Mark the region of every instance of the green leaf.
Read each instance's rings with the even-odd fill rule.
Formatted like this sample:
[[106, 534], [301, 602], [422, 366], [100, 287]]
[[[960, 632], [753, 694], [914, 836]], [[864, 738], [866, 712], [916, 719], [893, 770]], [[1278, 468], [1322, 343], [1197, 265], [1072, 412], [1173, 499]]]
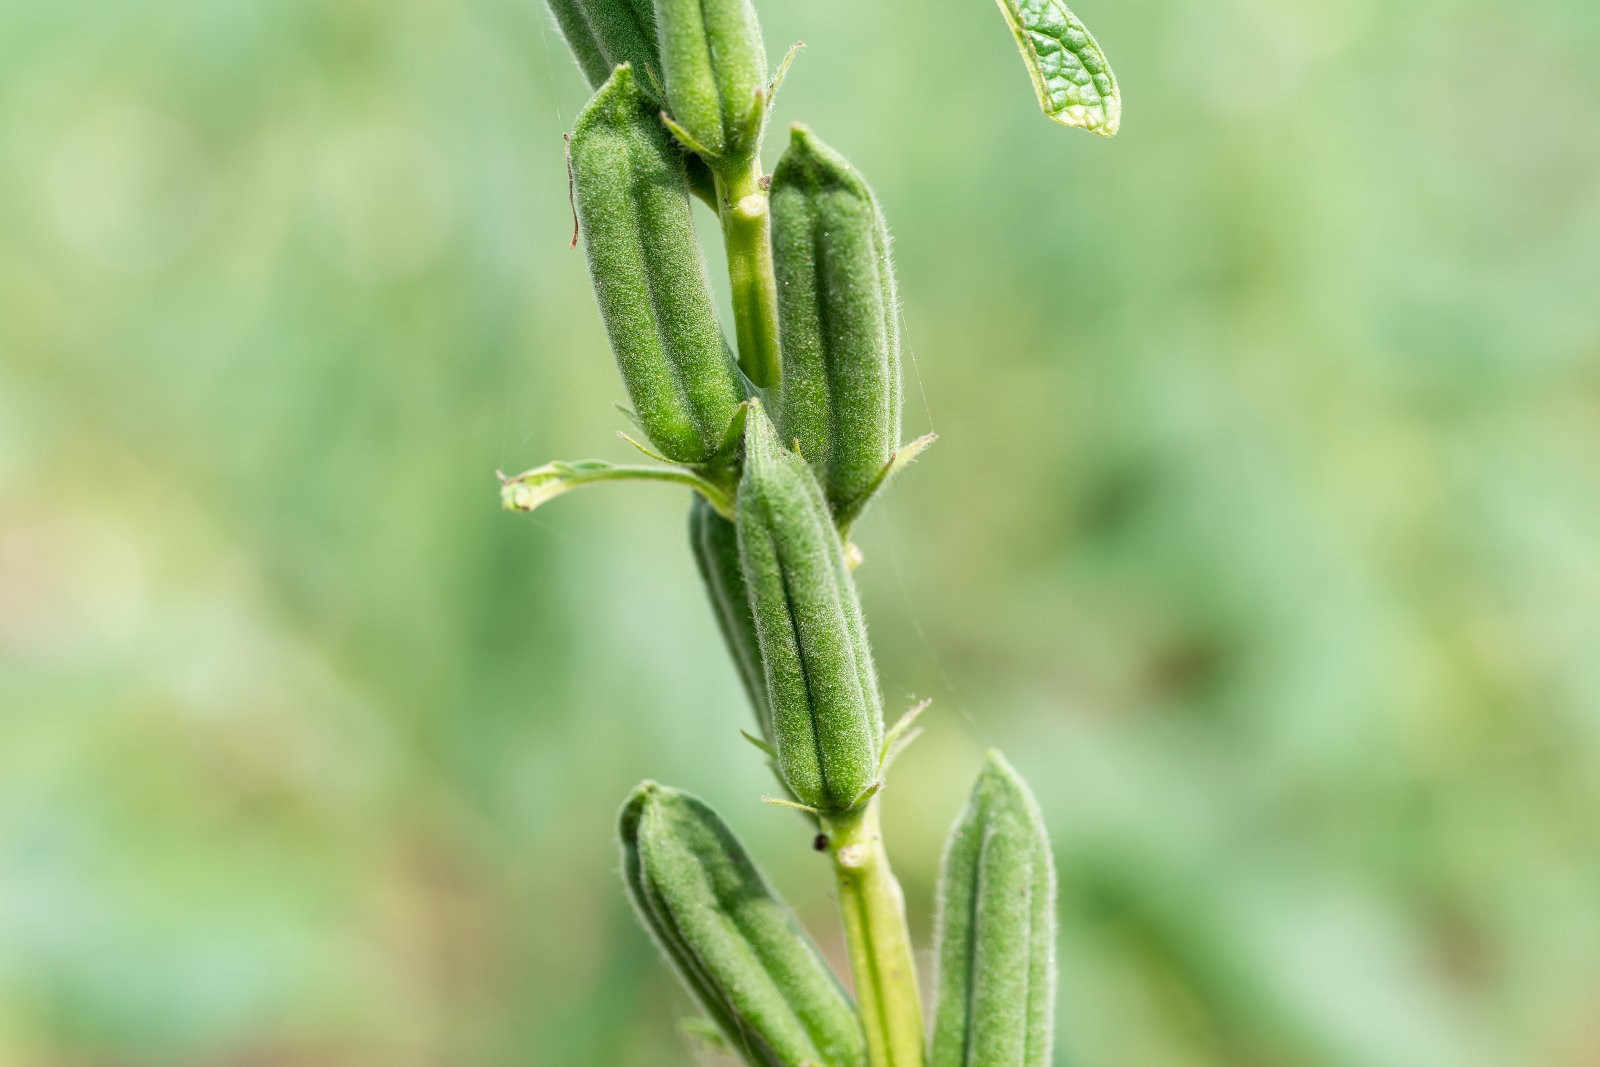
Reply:
[[696, 491], [715, 510], [731, 521], [733, 514], [733, 496], [729, 490], [692, 471], [680, 468], [633, 465], [617, 465], [601, 460], [579, 460], [575, 461], [554, 461], [511, 477], [500, 473], [502, 506], [509, 511], [530, 512], [557, 497], [578, 488], [613, 481], [654, 481], [684, 485]]
[[1059, 0], [996, 0], [1014, 36], [1032, 80], [1041, 109], [1051, 120], [1066, 126], [1085, 129], [1105, 137], [1113, 136], [1120, 127], [1122, 101], [1117, 82], [1102, 49], [1079, 18]]

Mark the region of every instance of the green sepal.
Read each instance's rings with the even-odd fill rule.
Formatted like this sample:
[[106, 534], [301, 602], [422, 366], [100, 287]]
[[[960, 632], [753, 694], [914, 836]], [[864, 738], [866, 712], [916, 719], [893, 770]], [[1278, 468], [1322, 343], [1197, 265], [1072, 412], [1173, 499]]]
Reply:
[[764, 119], [767, 60], [756, 16], [750, 0], [656, 0], [656, 30], [671, 117], [683, 132], [681, 139], [715, 167], [724, 164], [735, 166], [756, 152]]
[[759, 643], [740, 562], [737, 533], [734, 524], [720, 515], [701, 496], [692, 501], [689, 520], [689, 535], [694, 557], [720, 631], [755, 713], [761, 742], [775, 759], [777, 751], [771, 747], [770, 714]]
[[737, 467], [742, 453], [749, 407], [749, 400], [736, 407], [724, 431], [721, 444], [708, 462], [709, 467]]
[[900, 755], [921, 736], [923, 729], [916, 724], [932, 704], [931, 698], [919, 702], [906, 712], [889, 727], [884, 736], [878, 774], [879, 782], [886, 782], [888, 772]]
[[1102, 49], [1079, 18], [1060, 0], [997, 0], [1026, 66], [1042, 111], [1054, 122], [1107, 137], [1114, 136], [1120, 127], [1122, 104], [1117, 81]]
[[803, 126], [795, 125], [789, 146], [774, 171], [770, 194], [782, 369], [777, 419], [784, 441], [798, 441], [801, 452], [813, 466], [833, 509], [859, 506], [885, 473], [901, 440], [901, 378], [897, 296], [887, 226], [872, 191], [850, 164]]
[[859, 1019], [845, 992], [787, 905], [777, 896], [728, 827], [706, 804], [689, 794], [646, 781], [637, 788], [622, 809], [619, 821], [625, 887], [640, 919], [699, 1004], [744, 1062], [759, 1067], [864, 1067], [867, 1053]]
[[761, 653], [770, 717], [770, 739], [778, 752], [778, 774], [797, 802], [825, 813], [844, 813], [860, 807], [876, 788], [883, 729], [881, 698], [858, 596], [827, 506], [815, 477], [801, 456], [783, 447], [759, 402], [750, 402], [746, 422], [745, 465], [737, 496], [737, 526], [740, 561]]
[[804, 41], [797, 41], [787, 50], [776, 71], [772, 76], [766, 87], [765, 94], [765, 104], [767, 112], [770, 113], [775, 104], [777, 95], [783, 84], [791, 67], [801, 51], [806, 47]]
[[866, 507], [901, 470], [908, 466], [937, 441], [937, 433], [928, 433], [896, 449], [890, 459], [856, 499], [835, 507], [834, 516], [842, 538], [848, 540], [849, 532]]
[[675, 462], [695, 465], [709, 460], [723, 445], [728, 427], [746, 391], [718, 321], [686, 194], [683, 160], [638, 87], [630, 66], [618, 66], [579, 117], [570, 143], [575, 196], [592, 279], [605, 325], [635, 416], [656, 449]]
[[947, 837], [939, 881], [936, 923], [937, 999], [929, 1067], [1048, 1067], [1051, 1061], [1055, 980], [1055, 872], [1043, 819], [1028, 786], [998, 752], [990, 751], [965, 809]]

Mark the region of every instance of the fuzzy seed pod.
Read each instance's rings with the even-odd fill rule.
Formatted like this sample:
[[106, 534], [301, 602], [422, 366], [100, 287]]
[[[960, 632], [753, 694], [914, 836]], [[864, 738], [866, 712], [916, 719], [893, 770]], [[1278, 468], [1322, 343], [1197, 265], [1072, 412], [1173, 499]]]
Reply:
[[620, 65], [579, 116], [570, 144], [577, 205], [593, 283], [617, 363], [639, 421], [653, 444], [669, 459], [688, 464], [706, 461], [723, 443], [727, 428], [743, 395], [743, 385], [717, 318], [685, 191], [683, 162], [650, 106], [639, 93], [632, 70]]
[[693, 499], [689, 524], [691, 546], [718, 625], [757, 716], [760, 736], [770, 744], [772, 736], [765, 681], [758, 639], [740, 564], [736, 527], [721, 516], [697, 493]]
[[664, 105], [664, 85], [651, 0], [547, 0], [559, 27], [591, 87], [597, 88], [607, 80], [615, 67], [624, 64], [632, 66], [641, 80], [640, 91], [658, 109]]
[[775, 894], [727, 826], [706, 804], [691, 795], [646, 781], [639, 786], [621, 810], [620, 831], [626, 888], [638, 915], [695, 998], [746, 1062], [764, 1067], [865, 1067], [865, 1044], [858, 1017], [846, 994], [789, 908]]
[[761, 651], [778, 773], [797, 800], [828, 814], [857, 808], [876, 780], [883, 725], [876, 673], [856, 590], [819, 485], [801, 457], [782, 447], [759, 402], [751, 402], [746, 422], [745, 467], [738, 492], [737, 525], [740, 559]]
[[930, 1067], [1048, 1067], [1051, 1061], [1055, 980], [1055, 874], [1048, 839], [1036, 802], [1025, 782], [998, 752], [990, 752], [967, 806], [948, 836], [941, 869], [937, 919], [937, 999]]
[[[640, 93], [658, 109], [665, 106], [664, 83], [657, 44], [653, 10], [649, 0], [547, 0], [561, 31], [590, 87], [597, 90], [609, 78], [615, 66], [626, 62], [636, 70]], [[690, 190], [715, 210], [718, 205], [712, 176], [706, 164], [697, 157], [686, 156], [686, 169]]]
[[832, 508], [845, 508], [864, 494], [898, 447], [901, 427], [901, 393], [897, 298], [886, 224], [871, 190], [849, 162], [798, 124], [774, 173], [771, 186], [772, 242], [777, 285], [782, 373], [778, 419], [783, 441], [798, 440], [801, 452], [816, 470]]
[[659, 49], [672, 118], [712, 159], [734, 161], [746, 159], [757, 150], [763, 115], [767, 74], [766, 55], [751, 0], [656, 0], [656, 17]]

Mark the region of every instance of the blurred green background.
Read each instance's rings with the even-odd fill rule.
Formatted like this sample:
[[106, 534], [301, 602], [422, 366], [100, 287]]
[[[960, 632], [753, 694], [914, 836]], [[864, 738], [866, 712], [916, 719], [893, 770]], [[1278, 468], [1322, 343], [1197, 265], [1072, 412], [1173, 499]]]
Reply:
[[[943, 438], [862, 525], [862, 586], [891, 709], [931, 696], [936, 710], [886, 795], [889, 838], [925, 946], [938, 847], [987, 745], [1005, 748], [1045, 803], [1061, 868], [1059, 1063], [1079, 1067], [1592, 1067], [1600, 1062], [1600, 180], [1600, 16], [1581, 2], [1081, 3], [1127, 94], [1125, 132], [1111, 143], [1046, 124], [991, 4], [768, 3], [762, 8], [771, 54], [806, 39], [776, 118], [808, 121], [874, 181], [895, 230], [909, 344], [908, 429]], [[500, 513], [493, 474], [560, 457], [623, 457], [618, 384], [570, 228], [561, 140], [587, 95], [539, 0], [12, 1], [0, 8], [0, 1062], [9, 1065], [665, 1065], [694, 1062], [675, 1021], [690, 1008], [624, 906], [611, 835], [616, 805], [646, 775], [700, 792], [725, 813], [838, 960], [828, 874], [799, 819], [756, 803], [768, 777], [737, 731], [749, 719], [684, 548], [684, 494], [664, 488], [594, 490], [527, 517]]]

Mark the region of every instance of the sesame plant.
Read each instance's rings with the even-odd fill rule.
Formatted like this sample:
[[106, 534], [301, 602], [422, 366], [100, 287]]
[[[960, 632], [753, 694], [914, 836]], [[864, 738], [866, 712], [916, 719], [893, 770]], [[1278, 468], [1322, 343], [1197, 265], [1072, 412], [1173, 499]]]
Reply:
[[[771, 78], [751, 0], [549, 0], [556, 19], [594, 93], [569, 136], [569, 186], [598, 304], [641, 440], [628, 439], [656, 463], [553, 462], [502, 481], [505, 506], [526, 512], [573, 488], [615, 480], [673, 481], [692, 489], [688, 539], [717, 622], [755, 715], [749, 738], [770, 763], [783, 796], [765, 799], [801, 810], [832, 862], [855, 994], [849, 994], [720, 815], [689, 793], [646, 781], [623, 804], [619, 825], [625, 888], [640, 919], [707, 1018], [695, 1028], [747, 1063], [764, 1067], [936, 1067], [1049, 1064], [1055, 975], [1054, 869], [1042, 818], [1026, 783], [998, 753], [991, 753], [946, 844], [939, 883], [932, 1025], [927, 1025], [904, 908], [877, 812], [894, 759], [916, 735], [917, 706], [886, 730], [879, 684], [853, 574], [859, 559], [850, 528], [891, 478], [933, 441], [931, 435], [902, 445], [899, 314], [888, 229], [874, 192], [841, 153], [798, 124], [770, 176], [760, 160], [768, 115], [794, 49]], [[1097, 43], [1058, 0], [999, 0], [1047, 116], [1109, 136], [1121, 119], [1118, 89]], [[690, 196], [702, 198], [719, 217], [728, 265], [735, 345], [724, 339], [692, 221]]]

